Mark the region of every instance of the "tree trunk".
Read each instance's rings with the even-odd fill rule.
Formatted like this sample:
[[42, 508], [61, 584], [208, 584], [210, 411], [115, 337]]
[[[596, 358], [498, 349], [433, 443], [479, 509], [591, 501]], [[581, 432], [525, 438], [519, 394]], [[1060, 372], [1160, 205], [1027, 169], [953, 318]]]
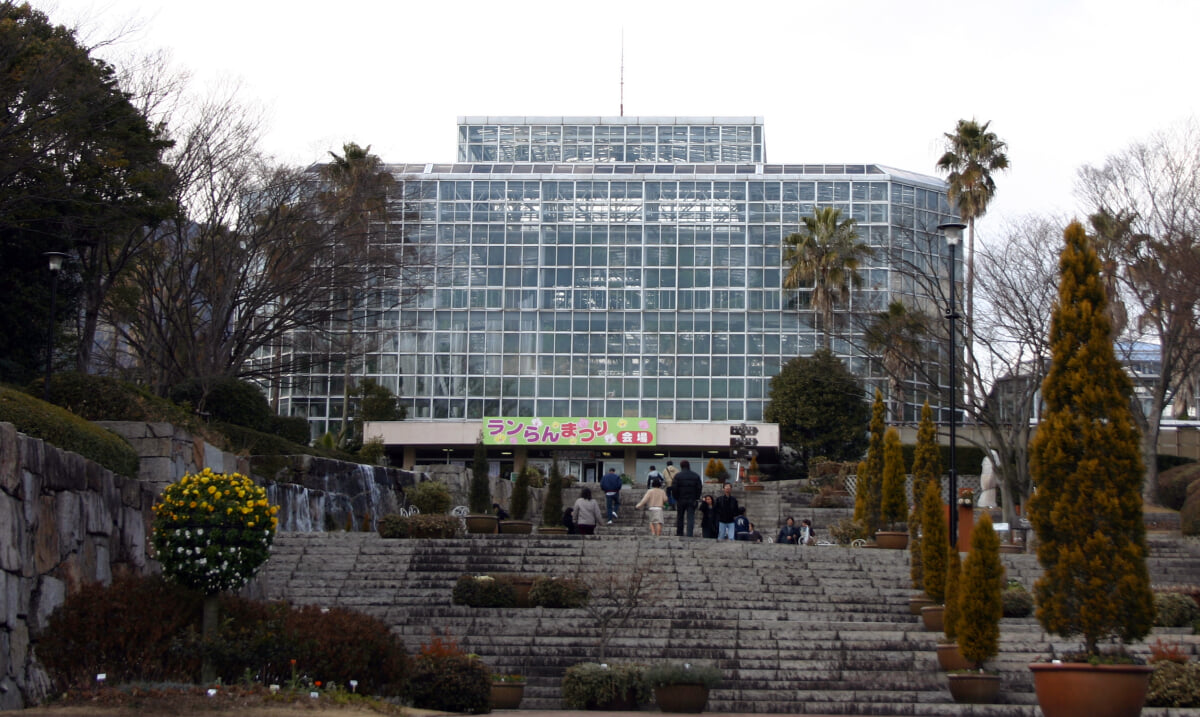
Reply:
[[219, 618], [219, 597], [215, 595], [206, 595], [203, 604], [202, 635], [204, 648], [201, 680], [204, 685], [213, 684], [217, 678], [215, 667], [212, 661], [209, 647], [216, 638]]

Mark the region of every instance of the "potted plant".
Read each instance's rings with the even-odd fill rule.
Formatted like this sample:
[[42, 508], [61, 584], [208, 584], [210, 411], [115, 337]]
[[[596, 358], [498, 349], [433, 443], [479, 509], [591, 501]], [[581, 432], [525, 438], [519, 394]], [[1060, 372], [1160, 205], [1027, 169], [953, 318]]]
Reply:
[[563, 505], [562, 495], [564, 480], [557, 460], [554, 460], [551, 465], [546, 487], [546, 496], [543, 503], [542, 522], [538, 529], [538, 534], [555, 534], [562, 535], [567, 533], [566, 527], [562, 525]]
[[1060, 262], [1059, 297], [1050, 321], [1051, 365], [1041, 388], [1046, 410], [1030, 447], [1030, 467], [1035, 491], [1029, 502], [1029, 517], [1038, 538], [1037, 555], [1044, 571], [1034, 586], [1037, 619], [1049, 634], [1082, 638], [1082, 650], [1052, 662], [1031, 664], [1038, 700], [1045, 717], [1138, 715], [1143, 705], [1152, 668], [1134, 662], [1127, 654], [1101, 652], [1100, 643], [1114, 637], [1124, 644], [1144, 638], [1154, 626], [1154, 604], [1145, 557], [1147, 550], [1141, 491], [1144, 472], [1140, 451], [1140, 437], [1130, 412], [1131, 380], [1115, 356], [1105, 288], [1099, 276], [1100, 262], [1082, 225], [1074, 221], [1065, 231]]
[[474, 534], [493, 534], [498, 532], [498, 520], [496, 515], [487, 513], [492, 504], [489, 474], [489, 466], [486, 449], [480, 436], [476, 442], [472, 467], [472, 475], [469, 487], [468, 506], [470, 512], [466, 519], [467, 532]]
[[869, 424], [870, 434], [866, 459], [858, 464], [854, 508], [854, 521], [863, 527], [864, 538], [872, 539], [879, 528], [882, 496], [882, 486], [884, 459], [885, 408], [881, 392], [877, 388], [872, 409], [872, 417]]
[[444, 514], [419, 514], [409, 515], [389, 514], [378, 521], [377, 529], [381, 537], [386, 539], [405, 538], [457, 538], [462, 525], [457, 517]]
[[921, 608], [922, 619], [926, 629], [935, 632], [940, 632], [943, 628], [942, 621], [946, 574], [948, 537], [948, 530], [943, 510], [940, 486], [937, 481], [930, 481], [926, 485], [922, 503], [922, 523], [923, 527], [922, 550], [923, 580], [926, 595], [933, 601], [933, 605]]
[[721, 672], [715, 665], [672, 661], [654, 664], [646, 670], [645, 679], [648, 685], [653, 689], [656, 702], [662, 712], [698, 713], [703, 711], [708, 699], [709, 690], [719, 686], [722, 678]]
[[878, 548], [903, 550], [907, 547], [908, 537], [907, 527], [901, 530], [906, 511], [905, 489], [906, 485], [906, 473], [903, 458], [903, 451], [898, 429], [891, 427], [886, 430], [884, 441], [884, 456], [880, 510], [881, 520], [887, 524], [887, 530], [879, 530], [875, 532], [876, 544]]
[[530, 534], [532, 530], [532, 523], [527, 519], [530, 499], [530, 471], [526, 465], [518, 474], [514, 485], [510, 503], [511, 520], [500, 521], [500, 533], [521, 534]]
[[492, 709], [517, 709], [522, 699], [526, 681], [524, 676], [517, 674], [500, 674], [492, 673], [491, 678], [491, 688], [489, 701]]
[[971, 666], [966, 670], [956, 671], [949, 675], [950, 693], [958, 703], [987, 704], [995, 702], [1000, 688], [999, 674], [985, 672], [983, 664], [998, 653], [1003, 603], [1002, 595], [1005, 585], [1005, 572], [1000, 560], [999, 539], [993, 528], [990, 516], [985, 513], [973, 530], [971, 548], [963, 565], [959, 585], [955, 622], [958, 649], [962, 657]]
[[942, 620], [943, 637], [937, 643], [937, 654], [939, 667], [946, 672], [967, 669], [971, 666], [961, 655], [957, 643], [959, 612], [959, 603], [961, 568], [959, 553], [952, 546], [948, 546], [944, 597], [945, 602]]
[[913, 506], [910, 512], [908, 525], [909, 531], [910, 575], [914, 589], [920, 592], [910, 599], [910, 613], [920, 616], [922, 607], [933, 605], [933, 600], [924, 592], [924, 572], [922, 560], [923, 500], [926, 486], [931, 482], [937, 485], [940, 496], [940, 452], [938, 448], [936, 428], [932, 419], [932, 411], [927, 400], [923, 407], [912, 467], [913, 477]]
[[636, 710], [639, 704], [649, 701], [650, 691], [644, 678], [645, 666], [637, 663], [588, 663], [575, 664], [567, 669], [562, 679], [561, 690], [564, 704], [568, 709], [607, 710]]

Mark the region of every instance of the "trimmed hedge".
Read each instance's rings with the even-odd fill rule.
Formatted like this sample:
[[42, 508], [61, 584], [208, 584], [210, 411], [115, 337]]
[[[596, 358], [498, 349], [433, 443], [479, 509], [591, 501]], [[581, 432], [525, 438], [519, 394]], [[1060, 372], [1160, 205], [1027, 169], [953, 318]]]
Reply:
[[1162, 506], [1175, 510], [1181, 510], [1186, 500], [1189, 485], [1200, 477], [1200, 464], [1188, 463], [1170, 468], [1158, 474], [1156, 488], [1156, 497]]
[[117, 474], [133, 478], [138, 476], [139, 456], [124, 438], [97, 426], [62, 408], [44, 402], [12, 387], [0, 386], [0, 421], [12, 423], [18, 431], [43, 440], [61, 449], [77, 453], [102, 465]]

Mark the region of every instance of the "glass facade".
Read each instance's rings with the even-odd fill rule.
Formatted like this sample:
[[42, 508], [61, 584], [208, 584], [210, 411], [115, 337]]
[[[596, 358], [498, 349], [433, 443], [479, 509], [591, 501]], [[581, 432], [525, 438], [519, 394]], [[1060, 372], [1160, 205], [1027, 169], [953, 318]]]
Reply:
[[[866, 353], [862, 339], [863, 319], [896, 299], [938, 314], [930, 287], [943, 285], [948, 275], [944, 246], [935, 226], [953, 218], [942, 180], [874, 165], [765, 164], [760, 119], [665, 121], [618, 117], [585, 125], [577, 118], [534, 118], [527, 123], [460, 118], [458, 164], [388, 164], [393, 176], [387, 222], [377, 230], [383, 241], [424, 247], [434, 261], [425, 270], [429, 288], [406, 305], [390, 305], [387, 286], [361, 314], [362, 353], [351, 359], [351, 376], [373, 378], [399, 395], [411, 419], [478, 419], [488, 416], [636, 416], [673, 421], [761, 421], [768, 398], [770, 380], [789, 359], [812, 353], [823, 341], [810, 305], [811, 289], [783, 291], [783, 241], [816, 207], [835, 206], [858, 222], [860, 236], [877, 250], [860, 271], [863, 283], [838, 309], [832, 347], [870, 385], [888, 389], [879, 359]], [[280, 396], [282, 413], [309, 417], [315, 436], [338, 425], [345, 365], [320, 354], [326, 345], [314, 335], [296, 334], [285, 351], [329, 369], [290, 377]], [[935, 390], [912, 376], [898, 420], [916, 420], [921, 402]]]

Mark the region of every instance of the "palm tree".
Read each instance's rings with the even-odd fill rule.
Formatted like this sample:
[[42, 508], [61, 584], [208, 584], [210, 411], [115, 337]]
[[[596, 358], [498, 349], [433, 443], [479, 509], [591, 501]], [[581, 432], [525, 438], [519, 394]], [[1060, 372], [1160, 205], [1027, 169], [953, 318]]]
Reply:
[[972, 325], [973, 305], [975, 219], [984, 216], [996, 190], [993, 173], [1008, 169], [1007, 144], [989, 130], [990, 122], [979, 123], [973, 120], [958, 120], [955, 133], [946, 133], [946, 151], [936, 164], [939, 170], [947, 172], [948, 198], [957, 208], [962, 219], [968, 226], [968, 238], [964, 300], [968, 328]]
[[[339, 249], [360, 255], [365, 265], [372, 263], [370, 234], [372, 223], [386, 214], [387, 190], [393, 180], [380, 158], [370, 152], [370, 146], [362, 147], [352, 141], [343, 145], [343, 155], [329, 152], [331, 160], [322, 170], [322, 177], [327, 183], [328, 189], [321, 193], [321, 199], [336, 229]], [[365, 353], [366, 347], [357, 345], [353, 329], [355, 311], [361, 307], [364, 297], [363, 287], [347, 287], [341, 299], [345, 306], [344, 326], [341, 338], [333, 341], [339, 345], [343, 363], [343, 396], [341, 428], [337, 436], [337, 444], [343, 448], [351, 437], [350, 400], [352, 389], [352, 371], [358, 354]]]
[[864, 242], [860, 242], [854, 218], [843, 218], [841, 210], [833, 207], [816, 208], [813, 216], [803, 217], [804, 227], [798, 232], [785, 236], [784, 261], [787, 272], [783, 282], [784, 289], [795, 289], [808, 284], [813, 285], [812, 308], [823, 317], [823, 348], [829, 350], [835, 302], [849, 298], [851, 289], [862, 284], [858, 271], [860, 260], [871, 255], [874, 251]]
[[929, 317], [922, 312], [909, 309], [903, 301], [895, 300], [889, 304], [886, 311], [877, 313], [865, 329], [864, 336], [868, 351], [879, 354], [888, 377], [893, 421], [903, 421], [903, 376], [921, 362], [925, 352], [922, 343], [929, 333]]

